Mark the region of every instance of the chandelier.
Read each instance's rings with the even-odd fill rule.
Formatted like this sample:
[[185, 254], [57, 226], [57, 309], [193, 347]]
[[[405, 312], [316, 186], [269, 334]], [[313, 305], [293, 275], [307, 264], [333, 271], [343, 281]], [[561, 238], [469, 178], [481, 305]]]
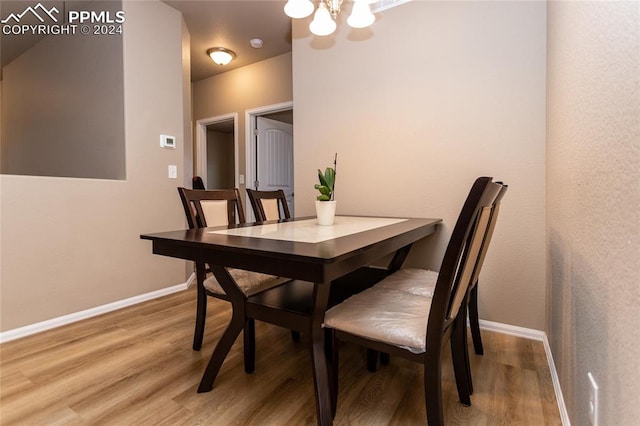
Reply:
[[[333, 33], [336, 28], [336, 24], [335, 20], [340, 12], [343, 0], [319, 0], [318, 5], [313, 19], [309, 26], [310, 31], [317, 36], [325, 36]], [[354, 28], [363, 28], [368, 27], [374, 23], [375, 17], [370, 8], [370, 3], [375, 3], [377, 0], [353, 0], [353, 5], [351, 14], [347, 20], [347, 24]], [[288, 0], [284, 8], [285, 14], [292, 18], [304, 18], [309, 16], [314, 11], [315, 7], [311, 0]]]

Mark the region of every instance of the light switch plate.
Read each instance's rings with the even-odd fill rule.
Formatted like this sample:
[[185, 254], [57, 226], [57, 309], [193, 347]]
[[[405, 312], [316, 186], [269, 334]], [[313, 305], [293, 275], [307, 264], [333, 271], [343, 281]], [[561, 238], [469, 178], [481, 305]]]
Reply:
[[168, 177], [171, 179], [177, 179], [177, 166], [175, 165], [169, 165], [168, 168]]

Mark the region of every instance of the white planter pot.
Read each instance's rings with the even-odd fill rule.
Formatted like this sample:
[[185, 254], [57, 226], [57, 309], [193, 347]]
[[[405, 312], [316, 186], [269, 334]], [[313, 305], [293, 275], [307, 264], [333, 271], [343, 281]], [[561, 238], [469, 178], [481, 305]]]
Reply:
[[315, 200], [316, 212], [319, 225], [333, 225], [334, 221], [336, 206], [336, 201], [321, 201]]

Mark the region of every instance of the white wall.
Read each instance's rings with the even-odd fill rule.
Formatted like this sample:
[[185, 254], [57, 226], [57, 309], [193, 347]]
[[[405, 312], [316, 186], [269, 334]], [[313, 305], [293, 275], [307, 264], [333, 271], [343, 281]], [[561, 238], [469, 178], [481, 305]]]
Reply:
[[[172, 164], [182, 165], [184, 140], [183, 101], [188, 94], [184, 93], [182, 41], [183, 33], [181, 14], [158, 1], [126, 1], [123, 5], [126, 15], [124, 34], [124, 62], [126, 171], [127, 181], [38, 177], [5, 175], [0, 176], [2, 215], [0, 225], [1, 243], [0, 330], [5, 331], [171, 286], [185, 281], [185, 261], [151, 255], [151, 242], [139, 240], [139, 234], [184, 228], [184, 216], [176, 189], [183, 182], [181, 170], [176, 181], [167, 179], [167, 165]], [[178, 150], [164, 150], [159, 147], [159, 134], [175, 135], [178, 139]]]
[[439, 217], [445, 219], [440, 233], [415, 247], [407, 264], [438, 269], [451, 229], [474, 178], [488, 174], [510, 185], [480, 280], [480, 316], [484, 319], [542, 330], [545, 324], [544, 225], [545, 183], [545, 106], [546, 4], [542, 2], [413, 2], [379, 13], [368, 38], [359, 36], [342, 21], [336, 36], [322, 42], [309, 35], [306, 22], [293, 22], [293, 65], [296, 215], [314, 214], [313, 205], [316, 170], [330, 165], [335, 151], [339, 153], [336, 190], [339, 214]]
[[600, 425], [632, 425], [640, 423], [640, 366], [640, 329], [638, 325], [640, 292], [640, 2], [550, 2], [548, 19], [547, 206], [548, 296], [549, 314], [547, 331], [570, 418], [574, 425], [589, 425], [589, 384], [586, 373], [592, 372], [600, 386]]

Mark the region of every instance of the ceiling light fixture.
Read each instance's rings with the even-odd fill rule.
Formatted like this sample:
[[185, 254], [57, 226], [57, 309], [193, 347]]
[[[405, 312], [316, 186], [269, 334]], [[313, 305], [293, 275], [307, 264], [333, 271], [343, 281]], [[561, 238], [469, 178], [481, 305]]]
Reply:
[[226, 65], [232, 61], [236, 56], [234, 52], [228, 49], [221, 47], [215, 47], [207, 50], [207, 53], [216, 64], [221, 65]]
[[[325, 36], [333, 33], [337, 26], [335, 21], [341, 10], [343, 0], [320, 0], [313, 19], [309, 26], [310, 31], [317, 36]], [[375, 16], [371, 11], [370, 4], [376, 2], [376, 0], [353, 0], [353, 5], [351, 14], [347, 20], [347, 24], [354, 28], [364, 28], [373, 24], [375, 20]], [[284, 8], [285, 14], [292, 18], [304, 18], [310, 16], [315, 7], [311, 0], [288, 0]]]

